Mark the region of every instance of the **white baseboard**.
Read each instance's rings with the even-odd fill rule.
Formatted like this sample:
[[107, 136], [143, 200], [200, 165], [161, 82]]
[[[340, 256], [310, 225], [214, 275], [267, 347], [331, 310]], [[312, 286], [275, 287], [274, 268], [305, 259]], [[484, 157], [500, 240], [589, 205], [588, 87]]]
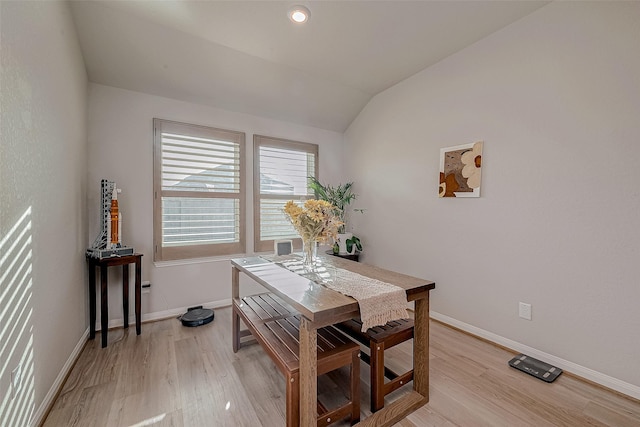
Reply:
[[640, 399], [640, 387], [634, 385], [563, 359], [498, 335], [439, 313], [431, 311], [430, 317], [441, 322], [505, 347], [549, 363], [575, 375], [636, 399]]
[[57, 394], [63, 385], [64, 381], [78, 358], [89, 336], [89, 329], [87, 328], [83, 334], [65, 363], [43, 400], [34, 414], [29, 425], [32, 427], [38, 426], [42, 424], [49, 408], [52, 405]]
[[[158, 312], [143, 314], [141, 320], [144, 322], [152, 321], [176, 317], [185, 313], [189, 307], [185, 306], [162, 311]], [[213, 309], [221, 307], [230, 306], [231, 304], [231, 298], [227, 299], [221, 300], [200, 304], [205, 308], [209, 308]], [[123, 318], [119, 318], [115, 319], [110, 319], [108, 323], [108, 328], [113, 328], [122, 327], [123, 323]], [[129, 316], [129, 325], [135, 325], [135, 313]], [[96, 323], [96, 332], [101, 330], [99, 319]]]

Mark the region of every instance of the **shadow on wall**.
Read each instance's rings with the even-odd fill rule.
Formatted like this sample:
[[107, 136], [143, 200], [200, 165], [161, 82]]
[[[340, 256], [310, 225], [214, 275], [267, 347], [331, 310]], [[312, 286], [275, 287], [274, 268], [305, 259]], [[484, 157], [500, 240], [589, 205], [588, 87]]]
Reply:
[[29, 207], [20, 218], [4, 236], [0, 236], [0, 394], [0, 426], [24, 426], [29, 424], [35, 409], [33, 343], [32, 270], [32, 236], [31, 207]]

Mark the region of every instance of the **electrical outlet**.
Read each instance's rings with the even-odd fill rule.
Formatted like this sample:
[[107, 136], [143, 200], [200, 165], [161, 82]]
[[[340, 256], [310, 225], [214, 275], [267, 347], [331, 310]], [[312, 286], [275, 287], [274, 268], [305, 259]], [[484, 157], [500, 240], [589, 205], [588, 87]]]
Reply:
[[12, 399], [15, 398], [20, 388], [22, 371], [22, 364], [19, 364], [11, 373], [11, 393]]
[[141, 293], [144, 294], [149, 294], [151, 289], [151, 284], [149, 281], [145, 281], [141, 283]]
[[523, 303], [524, 302], [519, 302], [519, 317], [520, 317], [527, 320], [532, 320], [532, 308], [531, 304]]

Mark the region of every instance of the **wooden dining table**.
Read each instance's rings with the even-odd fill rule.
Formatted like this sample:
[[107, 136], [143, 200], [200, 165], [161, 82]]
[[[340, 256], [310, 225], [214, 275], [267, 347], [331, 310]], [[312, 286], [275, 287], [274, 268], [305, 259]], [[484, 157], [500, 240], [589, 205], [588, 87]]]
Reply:
[[[300, 425], [306, 427], [317, 426], [317, 329], [340, 322], [359, 317], [359, 308], [356, 300], [324, 286], [315, 281], [291, 271], [276, 263], [260, 257], [248, 257], [231, 259], [232, 273], [232, 298], [240, 298], [240, 273], [245, 274], [287, 302], [301, 314], [300, 331]], [[405, 290], [408, 303], [414, 301], [414, 332], [413, 355], [414, 372], [413, 389], [357, 424], [359, 426], [386, 426], [394, 424], [429, 401], [429, 292], [436, 287], [434, 282], [383, 269], [375, 266], [334, 257], [320, 255], [320, 266], [330, 275], [333, 269], [342, 269], [397, 286]]]

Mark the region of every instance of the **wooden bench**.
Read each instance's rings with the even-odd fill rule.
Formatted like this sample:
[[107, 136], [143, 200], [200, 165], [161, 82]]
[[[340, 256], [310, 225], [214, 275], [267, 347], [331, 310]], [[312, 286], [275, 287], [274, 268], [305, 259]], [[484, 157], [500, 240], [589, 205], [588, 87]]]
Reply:
[[[370, 365], [371, 403], [371, 411], [376, 412], [384, 407], [384, 397], [394, 391], [413, 380], [413, 369], [403, 374], [399, 375], [386, 367], [384, 361], [384, 350], [414, 338], [414, 321], [410, 319], [402, 319], [390, 322], [383, 326], [371, 328], [365, 332], [361, 332], [362, 322], [355, 319], [334, 325], [335, 327], [347, 335], [353, 338], [370, 349], [370, 357], [361, 351], [361, 359]], [[389, 378], [389, 382], [385, 383], [385, 377]]]
[[[250, 335], [262, 346], [286, 378], [286, 426], [298, 426], [300, 421], [299, 402], [300, 398], [299, 375], [299, 334], [300, 316], [290, 306], [273, 294], [267, 293], [233, 300], [233, 349], [236, 353], [243, 343], [241, 338]], [[360, 415], [359, 372], [359, 346], [332, 327], [318, 328], [317, 347], [317, 375], [321, 375], [345, 366], [350, 366], [350, 395], [347, 403], [333, 410], [327, 410], [322, 403], [318, 402], [318, 411], [317, 426], [325, 426], [349, 416], [352, 424], [358, 423]], [[240, 318], [249, 330], [240, 331]]]

